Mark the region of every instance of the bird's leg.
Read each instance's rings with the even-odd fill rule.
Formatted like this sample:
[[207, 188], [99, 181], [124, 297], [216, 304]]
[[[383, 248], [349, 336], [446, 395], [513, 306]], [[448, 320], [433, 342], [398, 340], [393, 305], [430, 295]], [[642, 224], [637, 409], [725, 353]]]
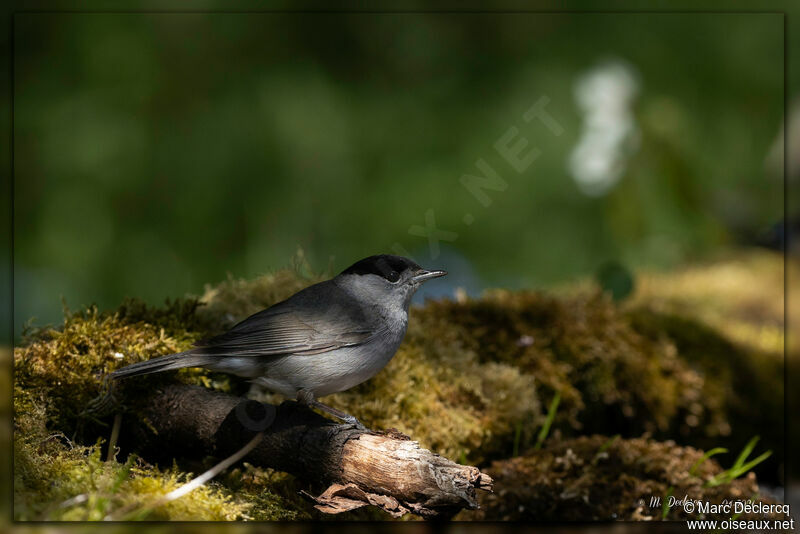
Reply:
[[353, 416], [332, 407], [326, 405], [316, 400], [309, 402], [309, 406], [317, 408], [339, 419], [348, 424], [354, 425], [357, 428], [364, 431], [368, 430], [357, 418]]
[[345, 423], [353, 425], [360, 430], [367, 431], [368, 429], [355, 417], [346, 413], [317, 401], [313, 393], [307, 390], [300, 390], [297, 394], [297, 401], [304, 405], [317, 408], [345, 422]]

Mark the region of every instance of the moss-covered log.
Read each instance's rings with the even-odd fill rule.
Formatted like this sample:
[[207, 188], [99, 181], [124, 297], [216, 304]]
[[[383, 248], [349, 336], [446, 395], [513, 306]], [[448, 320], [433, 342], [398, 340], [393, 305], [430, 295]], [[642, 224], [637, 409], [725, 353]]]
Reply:
[[[380, 374], [350, 390], [324, 398], [326, 404], [355, 415], [370, 428], [394, 428], [417, 439], [422, 447], [486, 470], [495, 480], [496, 494], [480, 493], [481, 512], [461, 512], [459, 519], [514, 517], [522, 505], [525, 518], [569, 520], [607, 517], [608, 503], [592, 498], [594, 488], [607, 492], [609, 501], [621, 501], [625, 487], [607, 482], [609, 476], [629, 473], [638, 463], [610, 464], [608, 473], [597, 469], [569, 471], [587, 489], [593, 512], [555, 502], [547, 514], [539, 506], [562, 495], [552, 484], [527, 486], [533, 469], [540, 480], [556, 482], [546, 451], [569, 460], [571, 454], [550, 448], [591, 434], [620, 435], [617, 445], [630, 444], [656, 466], [669, 460], [660, 447], [636, 446], [643, 433], [659, 444], [673, 440], [682, 447], [729, 450], [718, 462], [728, 466], [755, 434], [762, 437], [754, 454], [769, 450], [774, 454], [755, 467], [759, 483], [782, 486], [783, 422], [784, 275], [796, 276], [800, 263], [766, 252], [744, 251], [735, 257], [670, 273], [636, 273], [637, 289], [625, 302], [613, 302], [588, 283], [551, 292], [494, 290], [474, 299], [462, 295], [412, 308], [408, 334], [398, 353]], [[102, 312], [93, 307], [66, 314], [61, 326], [29, 329], [14, 351], [14, 518], [19, 519], [291, 520], [327, 518], [298, 493], [322, 494], [326, 487], [245, 461], [186, 497], [154, 506], [158, 498], [212, 465], [201, 446], [190, 460], [188, 453], [198, 442], [193, 434], [170, 447], [151, 432], [135, 442], [130, 434], [121, 436], [122, 453], [105, 462], [115, 411], [86, 418], [85, 410], [102, 391], [103, 377], [123, 365], [190, 348], [194, 341], [214, 333], [322, 278], [284, 270], [249, 281], [230, 279], [207, 289], [201, 300], [183, 299], [154, 308], [132, 299], [116, 309]], [[134, 403], [178, 382], [275, 404], [283, 400], [232, 377], [197, 369], [185, 369], [121, 382], [123, 429], [150, 429]], [[705, 496], [691, 484], [652, 470], [637, 475], [639, 487], [649, 483], [655, 495], [670, 489]], [[533, 447], [556, 392], [561, 400], [541, 451]], [[387, 517], [372, 506], [339, 516], [356, 519]], [[744, 488], [737, 482], [719, 487], [726, 499]], [[359, 492], [351, 487], [337, 487], [331, 492], [342, 499]], [[634, 507], [616, 511], [617, 517], [636, 519]], [[589, 453], [602, 444], [568, 446]]]
[[133, 424], [131, 430], [138, 450], [149, 450], [148, 456], [201, 457], [209, 455], [221, 457], [234, 453], [261, 431], [264, 437], [244, 459], [255, 465], [277, 469], [327, 488], [319, 497], [305, 494], [314, 501], [317, 509], [327, 513], [339, 513], [372, 504], [397, 517], [411, 512], [427, 518], [448, 517], [464, 508], [477, 509], [476, 489], [491, 490], [492, 479], [474, 467], [460, 465], [420, 447], [418, 443], [397, 432], [379, 433], [367, 432], [346, 424], [337, 424], [290, 400], [276, 407], [195, 386], [173, 385], [158, 390], [136, 404], [140, 420], [148, 424]]

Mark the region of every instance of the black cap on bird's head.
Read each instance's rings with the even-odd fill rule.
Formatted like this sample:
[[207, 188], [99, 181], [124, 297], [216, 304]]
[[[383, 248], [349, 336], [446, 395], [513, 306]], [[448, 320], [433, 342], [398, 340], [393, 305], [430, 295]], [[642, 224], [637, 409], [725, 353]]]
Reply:
[[448, 274], [440, 270], [432, 271], [425, 270], [415, 262], [407, 258], [394, 255], [383, 254], [367, 257], [357, 262], [343, 271], [342, 275], [352, 274], [357, 275], [376, 275], [391, 283], [396, 283], [403, 279], [417, 283]]

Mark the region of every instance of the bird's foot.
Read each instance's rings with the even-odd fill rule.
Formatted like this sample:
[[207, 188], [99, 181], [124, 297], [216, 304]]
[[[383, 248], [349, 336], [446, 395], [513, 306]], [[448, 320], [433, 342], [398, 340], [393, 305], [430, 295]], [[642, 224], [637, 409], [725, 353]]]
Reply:
[[317, 408], [326, 413], [333, 416], [347, 424], [354, 426], [357, 429], [366, 432], [370, 430], [355, 417], [342, 411], [324, 404], [316, 400], [313, 394], [306, 390], [301, 390], [297, 395], [297, 399], [300, 403], [308, 406]]
[[357, 429], [366, 432], [370, 430], [365, 426], [355, 417], [351, 415], [347, 414], [341, 419], [346, 423], [352, 425]]
[[333, 416], [347, 424], [354, 426], [357, 429], [366, 432], [370, 430], [359, 421], [356, 417], [321, 403], [317, 401], [313, 401], [310, 405], [319, 409]]

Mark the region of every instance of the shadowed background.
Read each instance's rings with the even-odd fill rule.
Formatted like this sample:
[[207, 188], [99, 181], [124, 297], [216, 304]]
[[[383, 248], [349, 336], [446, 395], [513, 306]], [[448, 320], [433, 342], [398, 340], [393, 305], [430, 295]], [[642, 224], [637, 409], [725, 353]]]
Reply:
[[[25, 13], [14, 18], [15, 336], [32, 316], [37, 324], [60, 321], [63, 297], [71, 308], [95, 302], [102, 308], [114, 307], [128, 294], [158, 304], [165, 298], [202, 293], [203, 285], [232, 275], [248, 278], [286, 265], [300, 246], [315, 268], [339, 270], [367, 254], [404, 249], [423, 264], [452, 270], [449, 282], [434, 287], [449, 294], [456, 285], [473, 292], [488, 286], [541, 287], [593, 274], [610, 260], [632, 269], [644, 266], [664, 268], [711, 255], [735, 243], [760, 238], [782, 215], [783, 16], [730, 14], [57, 14]], [[512, 127], [541, 154], [521, 174], [497, 153], [493, 144]], [[480, 175], [475, 162], [482, 157], [508, 185], [504, 191], [483, 190], [492, 203], [486, 208], [459, 181], [463, 174]], [[557, 137], [539, 120], [523, 121], [522, 114], [543, 97], [549, 100], [546, 108], [564, 132]], [[450, 232], [438, 258], [427, 245], [425, 212], [433, 213], [436, 228]], [[598, 102], [581, 102], [581, 89], [600, 96]]]

